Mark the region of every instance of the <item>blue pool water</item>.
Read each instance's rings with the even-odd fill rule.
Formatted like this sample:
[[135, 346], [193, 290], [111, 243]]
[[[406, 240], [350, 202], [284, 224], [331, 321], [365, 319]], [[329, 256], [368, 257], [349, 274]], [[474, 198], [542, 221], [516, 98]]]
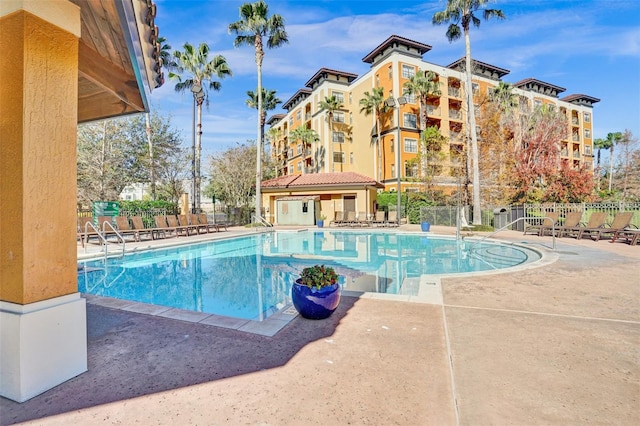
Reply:
[[411, 295], [412, 289], [402, 283], [408, 278], [416, 278], [423, 274], [444, 274], [477, 272], [511, 267], [539, 259], [537, 252], [519, 247], [490, 243], [483, 243], [471, 247], [473, 243], [421, 234], [397, 234], [385, 232], [337, 231], [310, 230], [302, 232], [274, 232], [130, 254], [123, 257], [87, 261], [78, 278], [80, 292], [213, 314], [253, 320], [263, 319], [290, 303], [290, 287], [303, 267], [321, 263], [334, 267], [340, 276], [343, 289], [348, 290]]

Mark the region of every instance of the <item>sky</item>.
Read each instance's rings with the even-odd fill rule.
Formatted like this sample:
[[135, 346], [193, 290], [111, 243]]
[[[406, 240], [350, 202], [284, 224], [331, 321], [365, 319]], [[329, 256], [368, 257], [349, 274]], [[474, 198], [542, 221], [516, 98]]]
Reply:
[[[584, 94], [600, 99], [593, 109], [594, 138], [606, 138], [607, 133], [629, 129], [636, 137], [640, 137], [640, 0], [501, 0], [488, 3], [488, 7], [502, 10], [507, 19], [484, 21], [470, 32], [472, 58], [510, 71], [502, 80], [510, 84], [526, 78], [533, 78], [567, 89], [559, 95]], [[371, 67], [361, 59], [393, 34], [433, 46], [424, 56], [422, 60], [439, 65], [448, 65], [464, 56], [464, 38], [450, 44], [445, 35], [447, 25], [434, 26], [431, 22], [433, 14], [446, 8], [446, 1], [362, 0], [267, 0], [270, 14], [280, 14], [284, 19], [289, 43], [277, 49], [266, 49], [263, 67], [263, 87], [276, 91], [283, 104], [322, 67], [363, 75]], [[228, 32], [228, 25], [239, 20], [239, 7], [245, 2], [234, 0], [156, 0], [157, 12], [155, 23], [172, 48], [181, 50], [185, 42], [196, 45], [206, 41], [212, 56], [220, 54], [225, 58], [234, 75], [221, 80], [221, 91], [211, 92], [209, 108], [203, 108], [202, 147], [204, 157], [257, 137], [257, 110], [248, 108], [246, 91], [257, 89], [257, 73], [253, 47], [233, 47], [235, 35]], [[182, 133], [185, 147], [190, 147], [192, 139], [192, 94], [175, 92], [175, 80], [170, 80], [165, 71], [166, 83], [149, 96], [150, 108], [170, 117], [172, 125]], [[286, 113], [280, 107], [269, 114]]]

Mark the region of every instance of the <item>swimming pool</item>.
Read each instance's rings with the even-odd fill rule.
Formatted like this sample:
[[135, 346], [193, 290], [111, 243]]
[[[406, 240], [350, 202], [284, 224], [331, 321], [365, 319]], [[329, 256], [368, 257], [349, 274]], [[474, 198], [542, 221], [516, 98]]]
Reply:
[[300, 232], [286, 232], [280, 231], [141, 252], [115, 258], [86, 261], [78, 279], [80, 292], [84, 293], [250, 320], [261, 320], [290, 304], [290, 287], [303, 267], [320, 263], [334, 267], [340, 276], [343, 289], [348, 291], [411, 295], [416, 292], [415, 279], [424, 274], [436, 275], [478, 272], [512, 267], [540, 259], [539, 253], [522, 247], [492, 243], [477, 244], [448, 238], [412, 233], [307, 230]]

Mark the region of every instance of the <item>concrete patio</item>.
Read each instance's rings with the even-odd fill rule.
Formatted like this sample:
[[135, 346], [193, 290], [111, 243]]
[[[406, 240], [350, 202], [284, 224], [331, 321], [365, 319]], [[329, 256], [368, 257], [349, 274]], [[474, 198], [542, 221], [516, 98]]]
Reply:
[[[297, 317], [272, 337], [105, 307], [90, 302], [87, 306], [89, 371], [22, 404], [0, 398], [0, 426], [19, 423], [45, 425], [130, 424], [179, 425], [356, 425], [597, 424], [635, 425], [640, 423], [640, 247], [619, 243], [564, 238], [557, 240], [556, 261], [535, 269], [530, 268], [504, 273], [442, 279], [443, 304], [411, 303], [365, 298], [344, 297], [338, 310], [329, 320], [312, 321]], [[495, 239], [522, 242], [549, 252], [551, 237], [524, 236], [518, 231], [500, 232]], [[211, 236], [222, 237], [247, 231], [231, 229]], [[451, 234], [453, 229], [433, 227], [433, 233]], [[404, 225], [400, 229], [419, 232], [419, 226]], [[173, 240], [189, 242], [197, 236]]]

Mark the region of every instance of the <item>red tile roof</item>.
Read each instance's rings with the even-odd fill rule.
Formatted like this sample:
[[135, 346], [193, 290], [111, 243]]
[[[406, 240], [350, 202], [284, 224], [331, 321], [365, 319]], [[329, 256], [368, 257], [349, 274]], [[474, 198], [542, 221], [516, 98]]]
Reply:
[[381, 188], [385, 186], [369, 177], [353, 172], [339, 172], [337, 173], [318, 173], [298, 175], [288, 175], [261, 182], [261, 188], [281, 188], [331, 186], [375, 186]]

